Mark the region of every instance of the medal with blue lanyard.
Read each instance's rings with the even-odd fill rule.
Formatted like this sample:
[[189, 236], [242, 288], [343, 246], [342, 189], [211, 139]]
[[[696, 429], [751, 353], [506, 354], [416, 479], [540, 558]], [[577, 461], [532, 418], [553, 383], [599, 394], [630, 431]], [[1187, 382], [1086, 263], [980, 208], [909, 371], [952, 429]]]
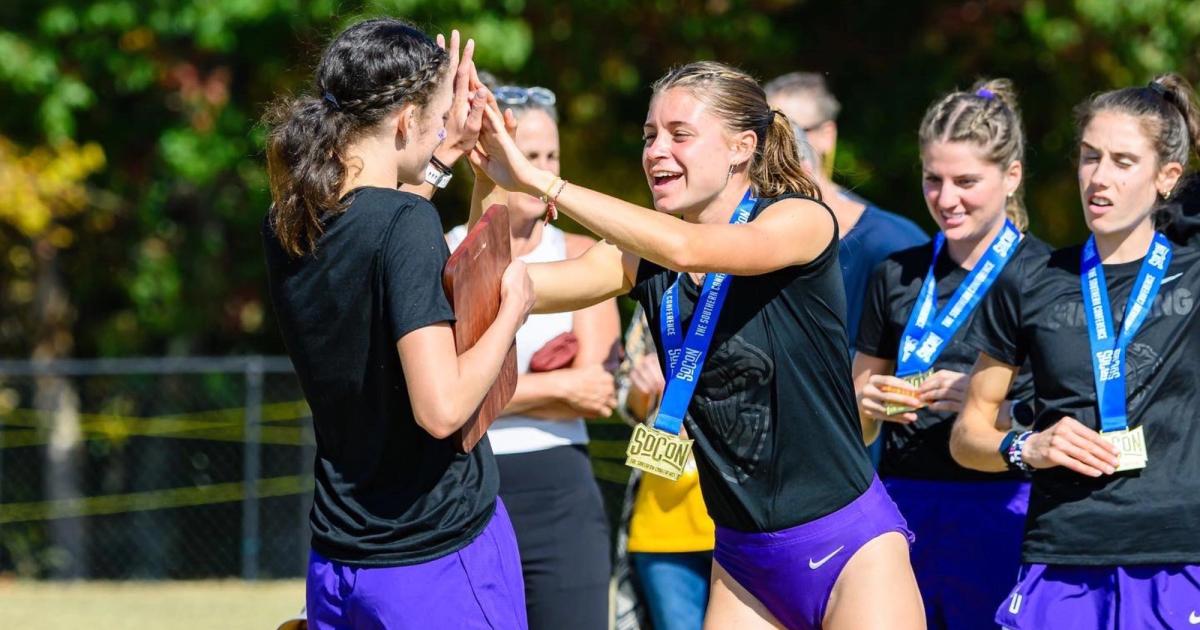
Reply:
[[1148, 461], [1147, 451], [1142, 427], [1128, 429], [1125, 369], [1125, 351], [1150, 311], [1172, 257], [1172, 246], [1164, 235], [1157, 232], [1144, 259], [1126, 306], [1120, 330], [1115, 330], [1103, 268], [1095, 244], [1094, 236], [1088, 239], [1081, 256], [1081, 288], [1087, 321], [1091, 356], [1100, 420], [1101, 436], [1119, 450], [1118, 471], [1144, 468]]
[[[640, 423], [636, 425], [627, 450], [626, 465], [673, 480], [677, 480], [684, 470], [690, 455], [693, 441], [680, 437], [682, 424], [704, 363], [732, 278], [726, 273], [708, 273], [693, 311], [685, 339], [680, 328], [678, 310], [680, 273], [665, 295], [661, 306], [660, 332], [668, 370], [666, 388], [652, 428]], [[748, 221], [757, 201], [749, 189], [730, 218], [730, 224], [743, 224]]]
[[[945, 235], [940, 232], [935, 236], [931, 261], [926, 276], [903, 333], [896, 365], [896, 375], [910, 385], [911, 389], [886, 388], [884, 390], [913, 395], [922, 382], [932, 374], [932, 368], [949, 341], [970, 316], [1014, 254], [1020, 241], [1020, 231], [1007, 219], [1001, 230], [943, 308], [937, 311], [937, 293], [935, 267], [945, 241]], [[893, 415], [914, 410], [906, 405], [889, 403], [885, 405], [885, 414]]]

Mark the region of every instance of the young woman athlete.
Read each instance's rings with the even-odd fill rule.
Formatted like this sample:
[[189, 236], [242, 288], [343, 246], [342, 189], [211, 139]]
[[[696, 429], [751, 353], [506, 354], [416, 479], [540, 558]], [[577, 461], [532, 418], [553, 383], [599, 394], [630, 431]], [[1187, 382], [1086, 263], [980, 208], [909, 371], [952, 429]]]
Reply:
[[[573, 310], [628, 291], [644, 306], [669, 379], [665, 398], [689, 379], [696, 387], [678, 412], [694, 444], [704, 499], [717, 527], [707, 627], [870, 628], [922, 628], [920, 599], [908, 560], [908, 531], [901, 516], [872, 472], [857, 420], [844, 325], [845, 300], [837, 258], [838, 240], [834, 219], [801, 169], [788, 120], [768, 107], [761, 87], [748, 76], [720, 63], [697, 62], [672, 71], [656, 83], [644, 128], [643, 166], [657, 213], [569, 183], [529, 163], [508, 136], [498, 113], [489, 110], [474, 163], [502, 187], [544, 197], [605, 240], [574, 261], [532, 266], [539, 311]], [[707, 361], [700, 361], [699, 336], [708, 336]], [[714, 296], [728, 297], [718, 310]]]
[[[1200, 624], [1200, 433], [1200, 363], [1200, 324], [1193, 299], [1200, 293], [1200, 245], [1194, 232], [1155, 217], [1164, 200], [1174, 198], [1194, 148], [1200, 143], [1200, 119], [1193, 90], [1181, 77], [1167, 74], [1146, 85], [1097, 94], [1079, 107], [1078, 187], [1090, 236], [1084, 244], [1057, 250], [1047, 256], [1018, 261], [1018, 273], [1005, 276], [990, 293], [970, 337], [981, 350], [951, 443], [953, 457], [965, 466], [985, 471], [1032, 470], [1032, 490], [1018, 582], [998, 609], [995, 621], [1008, 628], [1187, 628]], [[993, 422], [1019, 366], [1027, 361], [1033, 366], [1035, 423], [1030, 431], [1004, 431]]]
[[[949, 93], [929, 107], [919, 129], [924, 194], [928, 209], [940, 231], [933, 242], [896, 253], [879, 265], [870, 283], [857, 340], [854, 372], [865, 441], [884, 440], [879, 475], [915, 534], [912, 561], [924, 603], [928, 628], [968, 630], [990, 626], [996, 602], [1006, 594], [1018, 567], [1029, 486], [1024, 472], [983, 473], [954, 463], [949, 450], [951, 427], [961, 407], [970, 371], [978, 353], [964, 342], [978, 304], [998, 277], [1022, 257], [1043, 255], [1051, 249], [1036, 237], [1024, 233], [1027, 221], [1021, 195], [1025, 143], [1015, 96], [1008, 80], [980, 81], [971, 91]], [[1001, 408], [999, 421], [1005, 428], [1024, 415], [1033, 387], [1027, 370], [1016, 379]], [[917, 378], [927, 375], [916, 388], [901, 377]]]
[[[445, 164], [474, 144], [487, 93], [474, 75], [470, 42], [460, 62], [456, 33], [447, 52], [414, 27], [394, 19], [375, 19], [350, 26], [328, 45], [317, 68], [313, 94], [281, 102], [269, 116], [268, 162], [273, 203], [263, 227], [270, 289], [281, 332], [312, 412], [317, 443], [311, 550], [307, 579], [307, 619], [309, 628], [525, 628], [525, 609], [516, 541], [502, 502], [497, 500], [498, 472], [486, 439], [468, 453], [459, 453], [450, 437], [466, 422], [495, 379], [516, 332], [532, 305], [532, 291], [522, 263], [516, 262], [505, 272], [498, 318], [471, 350], [457, 356], [450, 324], [454, 317], [442, 288], [441, 275], [448, 253], [435, 207], [422, 197], [397, 190], [399, 184], [420, 185], [436, 150]], [[446, 145], [448, 122], [455, 134]]]

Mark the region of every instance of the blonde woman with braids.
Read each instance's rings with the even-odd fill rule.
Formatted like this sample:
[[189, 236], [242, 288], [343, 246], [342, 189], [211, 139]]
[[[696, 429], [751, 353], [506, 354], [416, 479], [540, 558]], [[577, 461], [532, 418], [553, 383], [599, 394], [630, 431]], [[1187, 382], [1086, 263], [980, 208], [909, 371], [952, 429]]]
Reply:
[[[1044, 255], [1050, 248], [1031, 234], [1022, 236], [1027, 222], [1022, 200], [1024, 138], [1015, 96], [1007, 79], [979, 82], [972, 90], [952, 92], [929, 106], [918, 132], [926, 206], [940, 230], [933, 243], [898, 251], [878, 266], [870, 283], [857, 339], [854, 372], [865, 442], [884, 440], [879, 474], [916, 535], [912, 558], [930, 628], [970, 630], [990, 626], [995, 602], [1005, 594], [1019, 565], [1019, 547], [1030, 487], [1022, 472], [985, 473], [964, 468], [950, 458], [949, 437], [978, 351], [964, 341], [974, 319], [974, 308], [1003, 270], [1011, 270], [1022, 257]], [[1027, 371], [1011, 387], [997, 422], [1006, 427], [1027, 413], [1032, 386]]]
[[655, 83], [644, 130], [643, 168], [654, 200], [652, 211], [564, 181], [526, 161], [509, 136], [498, 112], [489, 110], [474, 163], [502, 187], [538, 195], [605, 239], [578, 259], [530, 267], [540, 312], [573, 310], [628, 292], [644, 307], [669, 380], [655, 427], [678, 432], [677, 417], [693, 440], [704, 500], [716, 525], [712, 585], [705, 625], [712, 628], [922, 628], [920, 597], [908, 561], [909, 534], [902, 517], [875, 476], [860, 437], [844, 325], [845, 299], [837, 257], [838, 237], [835, 220], [801, 167], [789, 121], [768, 107], [762, 88], [748, 75], [720, 63], [698, 62], [674, 70]]
[[[1200, 322], [1194, 298], [1200, 291], [1200, 242], [1195, 229], [1195, 196], [1184, 200], [1190, 221], [1159, 211], [1177, 198], [1200, 137], [1200, 113], [1192, 87], [1180, 76], [1168, 73], [1147, 84], [1096, 94], [1078, 107], [1078, 175], [1081, 206], [1090, 235], [1086, 242], [1019, 262], [1019, 273], [1006, 274], [990, 293], [969, 336], [981, 350], [951, 442], [952, 455], [962, 465], [987, 472], [1030, 471], [1032, 490], [1017, 582], [995, 612], [994, 622], [1015, 630], [1191, 628], [1200, 626], [1200, 381]], [[1027, 360], [1033, 370], [1033, 427], [1009, 430], [992, 422], [1019, 368]]]

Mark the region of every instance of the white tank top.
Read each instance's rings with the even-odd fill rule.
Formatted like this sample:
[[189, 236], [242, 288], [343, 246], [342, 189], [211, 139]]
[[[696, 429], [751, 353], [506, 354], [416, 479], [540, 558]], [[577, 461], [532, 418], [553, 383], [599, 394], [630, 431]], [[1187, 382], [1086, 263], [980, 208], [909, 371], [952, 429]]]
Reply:
[[[493, 451], [496, 455], [532, 452], [567, 445], [585, 444], [589, 441], [583, 418], [564, 420], [546, 420], [520, 415], [509, 415], [497, 419], [487, 431]], [[573, 329], [573, 315], [569, 313], [531, 314], [516, 335], [517, 365], [520, 375], [527, 372], [532, 355], [552, 339]], [[567, 259], [565, 233], [551, 225], [544, 225], [540, 244], [532, 251], [520, 258], [527, 263], [552, 262]], [[446, 234], [448, 243], [452, 251], [460, 244], [467, 234], [466, 226], [459, 225]]]

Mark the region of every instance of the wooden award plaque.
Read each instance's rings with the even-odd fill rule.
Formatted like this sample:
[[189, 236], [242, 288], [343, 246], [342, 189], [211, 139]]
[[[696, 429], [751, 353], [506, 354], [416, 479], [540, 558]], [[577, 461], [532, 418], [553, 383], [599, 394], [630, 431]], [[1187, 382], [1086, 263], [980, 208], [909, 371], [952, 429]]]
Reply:
[[[511, 244], [507, 208], [495, 203], [487, 210], [447, 261], [443, 274], [443, 286], [456, 317], [454, 328], [457, 353], [461, 355], [475, 344], [495, 320], [499, 310], [501, 280], [504, 272], [511, 261]], [[462, 452], [470, 452], [514, 394], [517, 381], [516, 350], [514, 345], [509, 350], [496, 381], [472, 416], [453, 438]]]

